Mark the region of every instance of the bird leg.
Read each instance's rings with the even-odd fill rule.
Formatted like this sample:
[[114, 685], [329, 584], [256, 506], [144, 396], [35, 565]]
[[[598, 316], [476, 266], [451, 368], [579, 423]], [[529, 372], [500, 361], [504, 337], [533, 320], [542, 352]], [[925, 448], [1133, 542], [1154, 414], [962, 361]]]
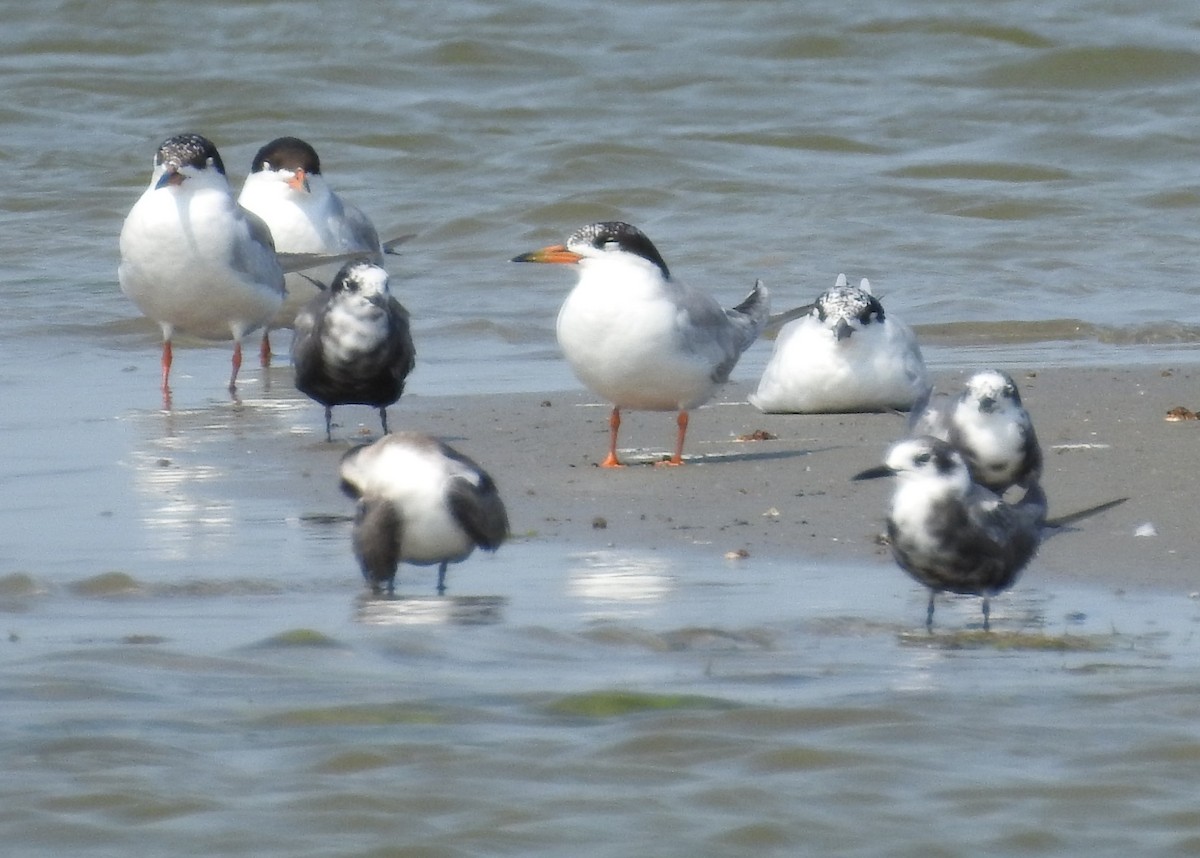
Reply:
[[332, 406], [325, 406], [325, 419], [327, 438], [327, 443], [332, 441], [331, 431], [332, 427]]
[[385, 435], [389, 433], [387, 417], [386, 407], [381, 406], [379, 410], [381, 422], [382, 432]]
[[229, 389], [232, 394], [236, 391], [236, 380], [242, 364], [242, 348], [240, 340], [235, 339], [232, 360], [232, 372], [229, 384]]
[[445, 580], [448, 563], [444, 561], [439, 565], [437, 585], [437, 591], [438, 595], [444, 595], [446, 589], [445, 584]]
[[929, 598], [927, 607], [926, 628], [928, 633], [932, 634], [936, 591], [930, 590]]
[[260, 364], [262, 368], [267, 368], [271, 365], [272, 351], [269, 339], [269, 331], [265, 329], [264, 330], [260, 346]]
[[678, 412], [677, 421], [678, 430], [675, 448], [673, 456], [668, 460], [656, 464], [671, 467], [683, 465], [682, 453], [689, 420], [688, 411], [682, 410]]
[[161, 388], [163, 396], [164, 410], [170, 410], [171, 396], [169, 384], [169, 376], [173, 360], [173, 353], [172, 344], [170, 339], [164, 339], [162, 348], [161, 365]]
[[609, 468], [614, 468], [623, 467], [616, 455], [618, 433], [621, 421], [620, 416], [619, 407], [614, 406], [610, 415], [609, 421], [610, 433], [610, 442], [608, 454], [604, 461], [600, 463], [600, 467]]
[[985, 632], [990, 631], [990, 606], [989, 597], [985, 595], [983, 598], [982, 606], [983, 620], [983, 628]]

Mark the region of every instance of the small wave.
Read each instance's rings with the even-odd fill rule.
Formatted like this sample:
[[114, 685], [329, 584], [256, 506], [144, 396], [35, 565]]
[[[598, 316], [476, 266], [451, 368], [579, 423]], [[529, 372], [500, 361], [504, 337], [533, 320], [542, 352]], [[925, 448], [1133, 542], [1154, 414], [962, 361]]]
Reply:
[[1055, 319], [1050, 320], [979, 322], [956, 322], [915, 326], [923, 342], [941, 345], [979, 345], [1082, 341], [1093, 341], [1108, 345], [1132, 346], [1200, 343], [1200, 326], [1163, 322], [1123, 327], [1095, 324], [1073, 319]]
[[1059, 181], [1073, 178], [1069, 170], [1032, 164], [996, 162], [942, 162], [913, 165], [889, 171], [888, 175], [900, 178], [939, 179], [956, 179], [1019, 183]]
[[918, 18], [911, 19], [874, 22], [857, 28], [858, 32], [870, 34], [921, 33], [940, 35], [955, 35], [1004, 43], [1026, 48], [1047, 48], [1052, 46], [1053, 42], [1034, 32], [1021, 27], [1000, 25], [982, 21], [933, 19]]
[[978, 82], [984, 86], [998, 88], [1042, 88], [1076, 90], [1115, 89], [1146, 86], [1173, 80], [1192, 78], [1200, 74], [1200, 54], [1190, 51], [1123, 45], [1110, 46], [1094, 46], [1053, 50], [1027, 60], [999, 65], [982, 73]]

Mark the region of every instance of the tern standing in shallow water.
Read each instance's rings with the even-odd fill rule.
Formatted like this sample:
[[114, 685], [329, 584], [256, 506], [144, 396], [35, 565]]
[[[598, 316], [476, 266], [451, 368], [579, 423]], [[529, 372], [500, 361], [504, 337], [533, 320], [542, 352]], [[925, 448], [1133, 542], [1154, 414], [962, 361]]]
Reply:
[[996, 370], [986, 370], [972, 374], [959, 396], [932, 395], [914, 408], [910, 418], [910, 428], [913, 435], [928, 434], [948, 442], [961, 452], [975, 481], [1000, 494], [1015, 486], [1027, 486], [1039, 480], [1042, 472], [1043, 456], [1030, 416], [1023, 405], [1015, 381], [1006, 373]]
[[296, 388], [324, 406], [327, 440], [331, 440], [332, 408], [336, 405], [361, 404], [378, 408], [383, 432], [388, 433], [386, 408], [400, 398], [406, 378], [415, 366], [415, 351], [410, 333], [409, 314], [390, 293], [388, 272], [369, 261], [351, 261], [342, 267], [328, 291], [320, 293], [296, 316], [292, 352]]
[[[358, 252], [367, 261], [383, 266], [385, 252], [376, 228], [366, 214], [340, 197], [326, 182], [316, 150], [304, 140], [293, 137], [281, 137], [266, 143], [256, 154], [238, 200], [240, 205], [259, 216], [270, 228], [276, 249], [279, 253], [335, 256]], [[299, 310], [318, 293], [318, 286], [308, 277], [294, 272], [286, 276], [287, 297], [268, 329], [291, 327]], [[312, 278], [328, 283], [337, 268], [314, 270]], [[264, 331], [262, 346], [264, 361], [271, 355], [268, 333]]]
[[890, 449], [883, 466], [864, 471], [854, 477], [858, 480], [894, 475], [898, 479], [887, 521], [887, 533], [893, 556], [903, 570], [930, 590], [926, 621], [927, 629], [932, 630], [935, 595], [942, 591], [983, 597], [984, 630], [989, 629], [989, 597], [1011, 587], [1038, 549], [1046, 519], [1046, 498], [1039, 485], [1034, 481], [1020, 500], [1011, 504], [973, 480], [963, 456], [948, 443], [929, 435], [901, 440]]
[[769, 319], [768, 291], [759, 282], [741, 305], [725, 310], [710, 296], [673, 279], [663, 258], [645, 234], [625, 222], [599, 222], [580, 228], [565, 243], [515, 257], [513, 261], [578, 265], [579, 281], [563, 303], [557, 319], [557, 340], [575, 374], [589, 389], [612, 403], [609, 451], [601, 467], [620, 467], [617, 445], [621, 409], [677, 412], [677, 437], [672, 457], [661, 464], [681, 465], [689, 411], [709, 400], [719, 385], [726, 381], [742, 353], [754, 342]]
[[808, 314], [783, 326], [755, 392], [749, 396], [750, 403], [766, 413], [840, 413], [908, 409], [928, 387], [926, 368], [915, 336], [908, 326], [886, 313], [864, 278], [859, 287], [849, 286], [844, 274], [840, 274], [833, 287], [820, 295]]
[[146, 316], [160, 324], [163, 336], [161, 380], [165, 407], [170, 405], [169, 376], [173, 358], [172, 338], [176, 330], [203, 338], [233, 340], [234, 346], [229, 390], [234, 393], [242, 358], [242, 338], [268, 323], [284, 299], [284, 273], [277, 258], [269, 230], [258, 217], [240, 208], [234, 199], [220, 155], [212, 142], [198, 134], [183, 134], [166, 139], [156, 152], [150, 184], [127, 215], [120, 236], [121, 259], [118, 274], [122, 290]]
[[420, 565], [439, 565], [437, 593], [444, 594], [447, 565], [465, 560], [476, 547], [494, 552], [509, 535], [508, 517], [494, 481], [475, 462], [440, 441], [418, 433], [406, 432], [387, 436], [370, 445], [352, 449], [341, 459], [340, 474], [343, 489], [358, 502], [353, 532], [353, 546], [364, 576], [374, 592], [393, 592], [396, 572], [400, 561]]

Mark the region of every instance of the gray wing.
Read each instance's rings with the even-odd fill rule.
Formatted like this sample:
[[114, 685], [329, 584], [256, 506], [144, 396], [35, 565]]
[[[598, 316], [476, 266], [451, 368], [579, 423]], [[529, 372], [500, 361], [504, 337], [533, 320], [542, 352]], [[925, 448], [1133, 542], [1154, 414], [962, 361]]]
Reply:
[[411, 373], [415, 366], [415, 348], [411, 335], [410, 316], [408, 312], [395, 298], [391, 298], [388, 304], [389, 326], [393, 334], [389, 339], [389, 353], [387, 362], [397, 380], [401, 382]]
[[351, 247], [360, 248], [371, 262], [382, 266], [384, 262], [384, 250], [377, 230], [367, 215], [355, 206], [339, 199], [347, 232], [345, 238]]
[[741, 355], [758, 336], [765, 325], [769, 314], [769, 299], [767, 291], [760, 281], [742, 303], [726, 311], [708, 294], [675, 283], [674, 297], [680, 308], [683, 345], [689, 352], [708, 356], [713, 366], [712, 377], [715, 382], [725, 382]]
[[1038, 484], [1034, 482], [1029, 488], [1023, 498], [1015, 503], [1004, 502], [993, 492], [979, 484], [974, 484], [966, 500], [966, 505], [969, 522], [983, 533], [996, 547], [997, 551], [1011, 553], [1013, 562], [1024, 563], [1036, 550], [1041, 538], [1041, 528], [1045, 521], [1047, 506], [1044, 492]]
[[321, 339], [321, 331], [325, 315], [323, 311], [332, 293], [322, 292], [300, 309], [295, 317], [291, 351], [292, 362], [297, 380], [303, 385], [317, 369], [322, 360]]
[[390, 254], [399, 255], [399, 247], [417, 236], [415, 233], [406, 233], [382, 241], [381, 245], [385, 254]]
[[283, 271], [275, 254], [275, 247], [272, 235], [265, 221], [246, 209], [236, 206], [246, 228], [245, 240], [235, 241], [231, 263], [234, 268], [248, 276], [251, 280], [261, 283], [269, 283], [277, 288], [280, 293], [284, 292]]
[[908, 421], [908, 432], [910, 436], [930, 435], [948, 443], [950, 436], [950, 416], [953, 399], [947, 394], [935, 394], [932, 385], [926, 387], [923, 393], [915, 402], [909, 412]]
[[352, 536], [353, 550], [360, 564], [364, 577], [376, 587], [394, 579], [401, 553], [402, 522], [391, 502], [377, 498], [364, 498], [359, 501]]
[[501, 499], [496, 485], [490, 476], [472, 460], [450, 447], [439, 442], [444, 454], [473, 473], [478, 482], [474, 482], [465, 475], [453, 477], [450, 485], [448, 501], [455, 518], [478, 546], [487, 550], [496, 550], [509, 535], [509, 524], [506, 509]]

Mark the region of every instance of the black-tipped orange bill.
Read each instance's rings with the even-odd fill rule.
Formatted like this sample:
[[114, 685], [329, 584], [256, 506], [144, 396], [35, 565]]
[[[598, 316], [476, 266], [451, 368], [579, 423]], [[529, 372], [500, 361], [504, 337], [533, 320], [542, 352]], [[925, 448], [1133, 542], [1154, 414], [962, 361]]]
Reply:
[[513, 262], [526, 262], [568, 264], [576, 263], [582, 258], [580, 254], [570, 251], [564, 245], [552, 245], [539, 250], [523, 254], [513, 258]]

